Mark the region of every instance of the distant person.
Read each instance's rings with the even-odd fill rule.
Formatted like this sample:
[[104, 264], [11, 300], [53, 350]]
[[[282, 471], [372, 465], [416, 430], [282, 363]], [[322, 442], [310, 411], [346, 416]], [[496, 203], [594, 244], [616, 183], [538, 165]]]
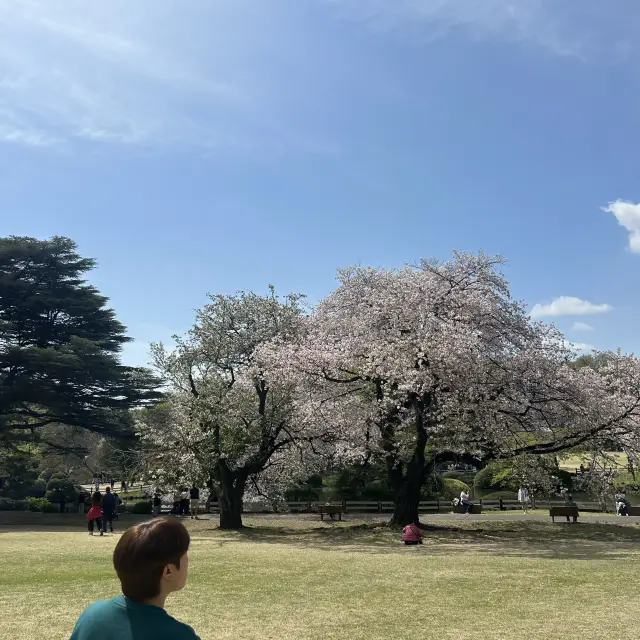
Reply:
[[191, 519], [198, 519], [198, 513], [200, 498], [200, 491], [195, 484], [191, 488], [189, 493], [190, 495], [190, 511]]
[[186, 487], [183, 487], [180, 494], [180, 516], [187, 516], [189, 513], [189, 493]]
[[127, 484], [125, 480], [123, 479], [121, 482], [121, 492], [127, 493]]
[[115, 506], [114, 519], [117, 520], [119, 519], [119, 509], [122, 504], [123, 504], [121, 499], [119, 495], [114, 490], [113, 492], [113, 496], [115, 500], [116, 505]]
[[464, 489], [461, 491], [460, 498], [460, 502], [464, 508], [465, 509], [465, 513], [469, 513], [472, 506], [472, 502], [471, 504], [470, 499], [469, 493], [465, 490]]
[[630, 503], [628, 501], [626, 497], [626, 493], [623, 491], [617, 491], [614, 497], [616, 509], [616, 514], [619, 516], [628, 516]]
[[83, 514], [85, 510], [85, 502], [88, 496], [87, 495], [84, 490], [80, 490], [78, 494], [78, 513]]
[[161, 510], [162, 502], [160, 494], [156, 491], [153, 497], [152, 503], [153, 509], [153, 517], [157, 517], [161, 515]]
[[89, 606], [80, 616], [69, 640], [200, 640], [192, 628], [170, 616], [164, 608], [167, 595], [185, 587], [189, 567], [188, 552], [190, 537], [182, 523], [172, 518], [161, 518], [141, 523], [130, 528], [122, 535], [113, 553], [113, 564], [121, 584], [122, 594], [112, 599], [97, 602]]
[[419, 545], [423, 544], [422, 533], [418, 526], [414, 523], [404, 526], [403, 533], [403, 541], [405, 545]]
[[172, 500], [173, 505], [172, 512], [175, 515], [180, 515], [180, 502], [181, 498], [179, 489], [175, 491], [173, 495]]
[[102, 500], [103, 526], [103, 532], [106, 533], [107, 529], [107, 525], [109, 525], [110, 531], [113, 534], [113, 521], [116, 510], [116, 501], [114, 496], [111, 492], [111, 486], [106, 486], [105, 494]]
[[96, 525], [101, 536], [103, 535], [102, 524], [102, 509], [101, 505], [102, 501], [102, 497], [99, 491], [95, 491], [91, 497], [91, 507], [87, 515], [89, 535], [93, 535], [94, 531], [94, 525]]
[[518, 501], [521, 503], [523, 514], [527, 515], [527, 511], [530, 500], [530, 496], [528, 488], [524, 487], [520, 487], [518, 494]]

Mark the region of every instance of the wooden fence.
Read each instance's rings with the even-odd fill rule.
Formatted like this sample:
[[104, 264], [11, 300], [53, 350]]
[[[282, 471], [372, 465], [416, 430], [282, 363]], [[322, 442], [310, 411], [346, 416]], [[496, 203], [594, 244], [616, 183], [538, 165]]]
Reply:
[[[393, 513], [393, 501], [337, 501], [329, 504], [341, 505], [344, 513]], [[483, 511], [505, 511], [521, 509], [521, 504], [516, 500], [486, 500], [480, 499], [474, 502], [483, 506]], [[423, 501], [419, 504], [419, 513], [451, 513], [453, 510], [451, 501], [441, 500]], [[326, 503], [308, 502], [287, 502], [284, 512], [297, 513], [312, 513], [317, 511], [317, 505]], [[257, 504], [247, 503], [245, 507], [245, 514], [258, 513], [277, 513], [280, 511], [265, 504]], [[602, 512], [601, 503], [581, 501], [577, 504], [580, 511], [591, 512]], [[553, 506], [565, 506], [565, 502], [561, 500], [536, 501], [535, 509], [547, 509]], [[210, 513], [219, 513], [219, 502], [211, 502], [209, 510]], [[613, 505], [606, 505], [611, 508], [613, 512]]]

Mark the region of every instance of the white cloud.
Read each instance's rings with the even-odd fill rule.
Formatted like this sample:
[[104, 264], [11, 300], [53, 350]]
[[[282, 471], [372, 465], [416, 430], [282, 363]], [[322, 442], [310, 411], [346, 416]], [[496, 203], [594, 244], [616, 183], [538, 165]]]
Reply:
[[532, 309], [530, 314], [532, 318], [562, 316], [602, 314], [611, 311], [612, 307], [608, 304], [596, 304], [576, 297], [562, 296], [555, 299], [550, 303], [546, 304], [536, 304]]
[[634, 203], [629, 201], [617, 200], [603, 207], [603, 211], [613, 214], [616, 218], [619, 224], [625, 228], [629, 233], [629, 250], [635, 253], [640, 253], [640, 203]]
[[526, 43], [540, 47], [556, 55], [584, 58], [606, 56], [617, 61], [627, 58], [635, 52], [635, 27], [640, 14], [640, 5], [630, 3], [618, 11], [611, 11], [607, 3], [600, 0], [582, 0], [574, 2], [560, 2], [556, 0], [324, 0], [330, 5], [336, 8], [341, 16], [355, 21], [377, 31], [401, 31], [405, 36], [424, 41], [444, 36], [455, 31], [464, 31], [474, 37], [497, 38], [511, 42]]
[[276, 1], [272, 10], [255, 4], [252, 0], [191, 0], [187, 3], [177, 0], [111, 0], [107, 2], [87, 2], [83, 0], [27, 0], [0, 3], [0, 142], [37, 146], [64, 144], [175, 146], [194, 147], [209, 152], [228, 150], [259, 157], [291, 152], [332, 153], [336, 145], [312, 131], [301, 111], [292, 112], [298, 101], [297, 87], [304, 76], [301, 63], [294, 78], [265, 54], [287, 35], [287, 22], [281, 22], [286, 2]]
[[578, 331], [585, 332], [591, 331], [595, 328], [594, 327], [586, 323], [582, 322], [576, 322], [572, 325], [571, 329], [574, 331]]
[[45, 147], [52, 146], [60, 142], [59, 139], [40, 131], [10, 127], [0, 127], [0, 143], [10, 143], [19, 144], [32, 147]]

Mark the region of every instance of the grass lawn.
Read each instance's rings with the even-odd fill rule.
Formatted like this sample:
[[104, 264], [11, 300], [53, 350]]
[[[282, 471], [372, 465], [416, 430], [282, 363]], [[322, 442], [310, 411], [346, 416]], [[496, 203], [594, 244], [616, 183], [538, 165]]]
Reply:
[[[559, 459], [560, 464], [560, 468], [573, 472], [580, 467], [580, 464], [584, 464], [588, 467], [589, 456], [570, 455]], [[626, 469], [628, 464], [628, 458], [626, 454], [621, 452], [607, 452], [606, 454], [608, 458], [612, 459], [612, 462], [607, 461], [606, 466], [613, 466], [622, 469]]]
[[[436, 520], [441, 529], [428, 532], [423, 547], [405, 548], [398, 543], [398, 532], [353, 522], [322, 524], [315, 519], [247, 518], [248, 530], [240, 533], [222, 533], [210, 521], [186, 522], [192, 533], [190, 582], [185, 590], [168, 600], [169, 612], [195, 627], [202, 639], [390, 639], [535, 639], [574, 635], [583, 639], [636, 639], [633, 614], [640, 605], [636, 575], [640, 554], [640, 527], [595, 523], [572, 525], [541, 522]], [[64, 522], [64, 526], [0, 526], [0, 556], [4, 561], [0, 579], [0, 638], [8, 640], [60, 640], [68, 638], [78, 613], [90, 602], [119, 593], [110, 557], [118, 536], [94, 537], [73, 529], [83, 521], [43, 518], [42, 522]]]

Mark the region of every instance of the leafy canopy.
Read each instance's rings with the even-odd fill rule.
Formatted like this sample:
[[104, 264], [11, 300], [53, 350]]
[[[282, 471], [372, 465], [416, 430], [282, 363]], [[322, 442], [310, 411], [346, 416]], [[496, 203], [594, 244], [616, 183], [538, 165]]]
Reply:
[[37, 429], [52, 424], [64, 424], [88, 429], [105, 435], [116, 435], [127, 431], [126, 412], [133, 407], [143, 405], [157, 397], [157, 381], [144, 369], [126, 367], [120, 363], [119, 354], [123, 344], [129, 341], [124, 327], [116, 318], [114, 311], [107, 307], [107, 299], [85, 280], [85, 276], [95, 265], [94, 260], [79, 256], [74, 241], [63, 237], [54, 237], [48, 240], [13, 236], [0, 239], [0, 440], [5, 445], [37, 438]]

